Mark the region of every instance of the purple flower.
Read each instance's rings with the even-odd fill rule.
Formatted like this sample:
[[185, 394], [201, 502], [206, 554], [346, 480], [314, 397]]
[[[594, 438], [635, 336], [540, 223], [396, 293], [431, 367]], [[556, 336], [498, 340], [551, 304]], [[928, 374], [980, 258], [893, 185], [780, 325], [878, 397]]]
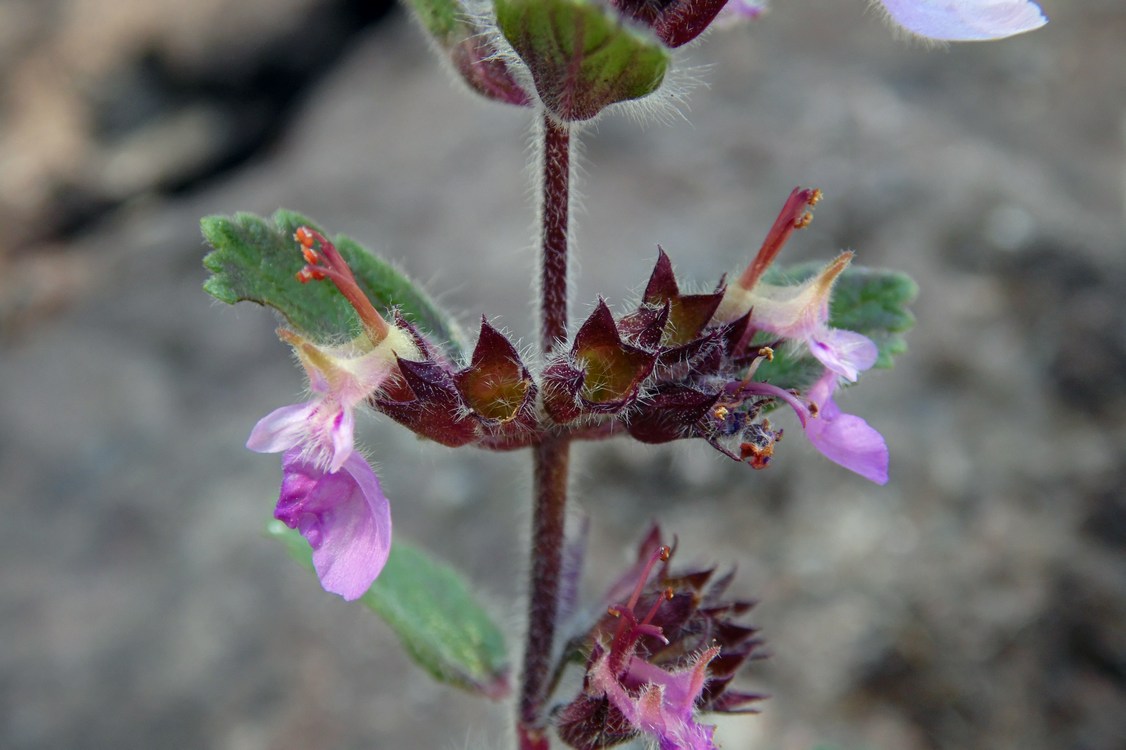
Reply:
[[811, 387], [807, 395], [817, 412], [804, 421], [804, 430], [811, 443], [824, 455], [836, 463], [880, 485], [886, 484], [888, 480], [889, 454], [886, 443], [881, 434], [860, 417], [854, 415], [842, 413], [832, 397], [839, 379], [833, 371], [828, 371]]
[[801, 284], [789, 285], [772, 285], [755, 277], [751, 285], [745, 287], [742, 277], [727, 287], [723, 300], [716, 314], [716, 319], [723, 321], [735, 320], [750, 310], [752, 327], [769, 332], [786, 339], [806, 344], [811, 354], [830, 370], [852, 382], [856, 381], [859, 373], [873, 366], [878, 356], [878, 349], [870, 339], [856, 332], [833, 328], [829, 324], [829, 303], [835, 281], [849, 264], [853, 256], [852, 252], [843, 252], [817, 274]]
[[388, 500], [382, 492], [377, 476], [362, 456], [353, 452], [345, 459], [338, 471], [328, 472], [304, 458], [298, 447], [283, 454], [283, 479], [279, 498], [274, 514], [277, 519], [301, 533], [311, 546], [314, 567], [324, 589], [349, 601], [357, 599], [367, 591], [386, 563], [391, 548], [391, 520]]
[[616, 634], [607, 646], [595, 642], [586, 682], [586, 695], [595, 698], [605, 697], [633, 729], [653, 737], [661, 750], [716, 750], [712, 740], [714, 726], [698, 724], [695, 717], [697, 703], [701, 701], [708, 678], [708, 666], [720, 653], [720, 647], [714, 644], [699, 654], [684, 668], [670, 671], [647, 661], [637, 654], [642, 637], [655, 638], [669, 646], [663, 628], [653, 622], [662, 602], [675, 598], [674, 589], [666, 587], [646, 616], [639, 621], [635, 610], [643, 593], [646, 581], [656, 564], [670, 560], [671, 548], [661, 545], [653, 549], [641, 570], [641, 575], [627, 604], [610, 608], [609, 614], [620, 619]]
[[1036, 3], [1025, 0], [881, 0], [889, 18], [899, 26], [914, 34], [938, 40], [953, 41], [977, 41], [1003, 38], [1033, 30], [1046, 24], [1047, 20]]
[[794, 409], [811, 444], [830, 460], [880, 485], [888, 482], [889, 452], [884, 438], [861, 417], [841, 412], [832, 397], [840, 377], [836, 372], [828, 369], [810, 388], [804, 400], [781, 388], [767, 383], [754, 382], [745, 387], [748, 392], [771, 396], [782, 400]]
[[720, 12], [716, 22], [731, 23], [758, 19], [766, 10], [766, 0], [729, 0]]
[[277, 334], [294, 349], [306, 372], [312, 394], [309, 402], [281, 407], [257, 422], [247, 441], [247, 449], [263, 453], [282, 453], [283, 480], [274, 516], [303, 535], [313, 549], [313, 565], [324, 588], [351, 601], [363, 595], [384, 567], [390, 550], [391, 526], [389, 503], [372, 468], [354, 449], [354, 409], [377, 395], [396, 370], [398, 360], [418, 358], [419, 352], [411, 333], [384, 320], [359, 288], [342, 257], [323, 236], [303, 227], [295, 234], [309, 264], [297, 275], [301, 281], [331, 278], [359, 316], [364, 333], [342, 347], [315, 344], [298, 333], [283, 329]]
[[[656, 739], [660, 750], [712, 750], [716, 747], [713, 741], [714, 726], [699, 724], [695, 718], [695, 708], [707, 681], [707, 666], [721, 651], [714, 646], [699, 654], [685, 669], [669, 672], [632, 655], [624, 672], [616, 674], [612, 666], [612, 650], [605, 651], [589, 671], [591, 689], [606, 696], [634, 728]], [[642, 686], [637, 690], [627, 689], [625, 682]]]
[[306, 403], [281, 407], [257, 422], [248, 439], [247, 448], [262, 453], [282, 453], [283, 480], [274, 516], [302, 534], [312, 547], [314, 566], [324, 588], [351, 601], [365, 593], [384, 566], [390, 549], [391, 520], [388, 501], [381, 491], [377, 476], [361, 455], [354, 451], [354, 408], [376, 392], [391, 375], [396, 355], [393, 346], [412, 354], [418, 350], [405, 343], [405, 332], [393, 327], [382, 343], [372, 348], [362, 338], [347, 347], [320, 347], [292, 332], [279, 330], [279, 335], [294, 347], [308, 374], [313, 397]]

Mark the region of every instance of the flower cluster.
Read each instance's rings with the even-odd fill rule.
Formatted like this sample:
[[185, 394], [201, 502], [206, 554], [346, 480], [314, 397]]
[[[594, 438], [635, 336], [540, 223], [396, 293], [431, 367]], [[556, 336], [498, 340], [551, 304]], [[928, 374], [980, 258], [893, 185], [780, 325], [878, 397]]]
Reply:
[[747, 659], [755, 657], [761, 644], [754, 628], [736, 622], [752, 608], [753, 602], [723, 598], [734, 574], [714, 578], [715, 568], [669, 569], [673, 549], [660, 543], [660, 530], [654, 526], [640, 545], [637, 562], [609, 591], [606, 598], [611, 604], [599, 620], [571, 641], [567, 655], [585, 659], [584, 687], [573, 700], [556, 711], [552, 720], [562, 740], [580, 750], [593, 750], [622, 742], [642, 734], [654, 739], [662, 750], [713, 750], [713, 728], [696, 720], [699, 712], [727, 713], [744, 711], [763, 696], [733, 689], [730, 682]]
[[[450, 447], [468, 445], [499, 451], [530, 446], [548, 429], [582, 440], [625, 434], [648, 444], [700, 437], [728, 457], [761, 469], [769, 465], [781, 433], [765, 415], [780, 403], [793, 408], [810, 443], [831, 460], [877, 483], [887, 482], [888, 452], [882, 437], [860, 417], [840, 412], [833, 398], [840, 383], [854, 381], [877, 360], [877, 346], [864, 335], [830, 325], [830, 301], [835, 284], [853, 256], [845, 252], [805, 281], [788, 285], [769, 281], [767, 272], [789, 236], [811, 220], [809, 209], [821, 199], [819, 191], [794, 189], [750, 266], [731, 283], [704, 294], [682, 294], [668, 256], [661, 250], [639, 305], [619, 317], [601, 300], [573, 337], [570, 348], [540, 364], [538, 376], [522, 359], [515, 345], [484, 319], [470, 361], [458, 364], [400, 314], [386, 320], [367, 299], [338, 250], [322, 235], [303, 226], [295, 236], [307, 263], [297, 276], [303, 281], [330, 280], [355, 310], [362, 333], [342, 345], [318, 342], [285, 328], [278, 335], [292, 347], [308, 376], [310, 400], [273, 411], [256, 425], [246, 445], [253, 451], [283, 453], [283, 482], [275, 517], [303, 534], [313, 548], [313, 562], [325, 588], [350, 600], [362, 596], [380, 571], [389, 553], [391, 524], [388, 502], [372, 469], [354, 447], [355, 409], [369, 405], [423, 437]], [[764, 365], [778, 354], [792, 361], [807, 361], [821, 370], [804, 380], [775, 382]]]

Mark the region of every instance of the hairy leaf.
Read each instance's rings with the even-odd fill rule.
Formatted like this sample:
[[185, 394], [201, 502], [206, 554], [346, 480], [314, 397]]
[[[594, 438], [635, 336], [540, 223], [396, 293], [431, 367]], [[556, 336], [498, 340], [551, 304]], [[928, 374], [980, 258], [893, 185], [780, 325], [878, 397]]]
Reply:
[[[395, 541], [384, 569], [368, 591], [358, 601], [379, 615], [394, 631], [413, 660], [438, 680], [494, 699], [504, 698], [509, 690], [509, 666], [503, 634], [469, 590], [467, 582], [452, 568], [412, 546]], [[272, 521], [267, 528], [268, 534], [284, 543], [292, 556], [311, 571], [311, 549], [302, 536], [279, 521]]]
[[[359, 330], [359, 322], [351, 307], [333, 284], [327, 281], [303, 284], [294, 276], [306, 263], [292, 235], [302, 224], [321, 231], [314, 222], [294, 212], [279, 209], [270, 220], [249, 213], [240, 213], [233, 216], [208, 216], [201, 221], [203, 236], [214, 249], [202, 262], [213, 274], [204, 284], [204, 290], [220, 301], [231, 304], [241, 301], [250, 301], [274, 308], [295, 328], [318, 341], [337, 341], [354, 336]], [[442, 309], [401, 271], [344, 235], [337, 235], [333, 242], [352, 269], [359, 285], [377, 307], [385, 311], [397, 306], [405, 317], [443, 346], [450, 359], [460, 359], [464, 337], [452, 316]]]

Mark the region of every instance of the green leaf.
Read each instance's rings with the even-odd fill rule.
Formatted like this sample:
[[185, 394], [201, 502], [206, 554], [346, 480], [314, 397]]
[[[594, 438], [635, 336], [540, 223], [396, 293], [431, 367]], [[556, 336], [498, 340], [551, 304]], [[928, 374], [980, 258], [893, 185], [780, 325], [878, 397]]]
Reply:
[[[904, 335], [914, 326], [915, 318], [908, 308], [917, 295], [918, 287], [910, 277], [900, 272], [852, 266], [845, 270], [837, 280], [830, 304], [830, 323], [833, 327], [856, 331], [869, 337], [878, 346], [879, 356], [873, 368], [887, 369], [893, 367], [893, 358], [908, 350]], [[773, 362], [764, 362], [755, 375], [755, 380], [772, 383], [784, 388], [802, 388], [811, 384], [823, 372], [823, 366], [805, 350], [776, 350]], [[775, 285], [800, 283], [820, 270], [821, 264], [802, 264], [791, 268], [778, 269], [771, 267], [764, 275], [764, 281]], [[768, 343], [770, 336], [759, 336], [755, 343]]]
[[405, 4], [414, 11], [427, 31], [444, 47], [468, 13], [459, 0], [405, 0]]
[[[358, 600], [388, 623], [415, 662], [438, 680], [493, 699], [505, 698], [509, 690], [509, 666], [503, 634], [472, 595], [465, 580], [453, 569], [409, 545], [395, 541], [384, 569], [366, 594]], [[277, 520], [267, 525], [268, 535], [284, 543], [292, 556], [309, 570], [313, 570], [310, 547], [301, 535]]]
[[609, 104], [640, 98], [654, 92], [663, 80], [669, 64], [669, 53], [657, 39], [623, 22], [613, 10], [591, 0], [494, 0], [499, 29], [529, 69], [541, 100], [552, 113], [565, 122], [591, 119]]
[[[214, 274], [204, 283], [204, 290], [220, 301], [231, 304], [241, 301], [250, 301], [277, 309], [294, 328], [321, 342], [335, 342], [357, 335], [360, 328], [355, 312], [331, 282], [301, 284], [294, 276], [306, 263], [292, 235], [302, 224], [320, 230], [310, 219], [293, 212], [279, 209], [270, 221], [252, 214], [240, 213], [233, 216], [209, 216], [201, 220], [202, 233], [214, 250], [203, 259], [204, 266]], [[442, 345], [450, 359], [460, 359], [465, 340], [456, 322], [402, 272], [386, 261], [377, 257], [346, 236], [338, 235], [332, 240], [352, 269], [359, 285], [377, 307], [385, 311], [397, 306], [405, 317]]]

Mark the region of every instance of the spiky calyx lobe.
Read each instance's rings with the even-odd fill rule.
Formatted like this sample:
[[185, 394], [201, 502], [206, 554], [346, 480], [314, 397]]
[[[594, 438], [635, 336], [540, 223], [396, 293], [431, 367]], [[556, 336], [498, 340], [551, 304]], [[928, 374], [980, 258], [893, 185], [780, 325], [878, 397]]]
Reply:
[[556, 712], [554, 723], [561, 739], [571, 747], [587, 750], [612, 746], [644, 733], [657, 740], [660, 746], [703, 750], [712, 748], [711, 727], [696, 722], [697, 713], [744, 711], [762, 696], [732, 689], [730, 683], [746, 661], [762, 646], [754, 628], [735, 622], [752, 608], [752, 601], [724, 599], [734, 575], [730, 573], [713, 581], [715, 568], [669, 569], [672, 550], [661, 543], [660, 530], [654, 526], [640, 544], [636, 563], [611, 587], [604, 600], [611, 603], [605, 614], [587, 633], [571, 642], [586, 655], [586, 672], [582, 692]]
[[626, 16], [649, 27], [662, 42], [672, 48], [681, 46], [695, 39], [708, 28], [727, 4], [729, 0], [611, 0], [611, 4]]
[[642, 383], [652, 370], [658, 355], [624, 341], [611, 312], [604, 301], [600, 300], [595, 310], [579, 329], [569, 354], [553, 361], [546, 367], [542, 377], [545, 408], [556, 422], [566, 424], [586, 415], [619, 413], [638, 397]]

